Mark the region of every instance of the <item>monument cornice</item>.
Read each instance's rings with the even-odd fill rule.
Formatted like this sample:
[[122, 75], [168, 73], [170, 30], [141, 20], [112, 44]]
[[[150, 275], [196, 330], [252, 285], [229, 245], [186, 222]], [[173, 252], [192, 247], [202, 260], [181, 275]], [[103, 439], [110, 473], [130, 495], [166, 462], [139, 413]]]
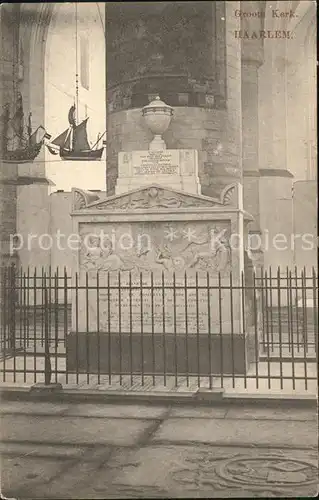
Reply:
[[235, 183], [226, 187], [222, 192], [219, 199], [199, 194], [191, 194], [186, 192], [168, 188], [157, 184], [153, 184], [121, 194], [114, 195], [107, 198], [100, 199], [96, 193], [92, 193], [76, 188], [72, 188], [72, 212], [93, 212], [101, 213], [118, 211], [127, 213], [133, 211], [134, 213], [143, 212], [151, 213], [152, 211], [156, 213], [160, 211], [164, 213], [184, 212], [191, 208], [194, 210], [205, 211], [213, 209], [222, 211], [237, 210], [240, 208], [238, 201], [238, 185]]
[[[193, 209], [191, 214], [188, 209], [170, 212], [166, 211], [154, 211], [147, 214], [147, 222], [167, 222], [169, 218], [169, 223], [178, 222], [185, 222], [186, 220], [190, 222], [195, 222], [200, 220], [209, 222], [213, 219], [217, 221], [223, 221], [228, 222], [240, 214], [243, 216], [244, 222], [248, 224], [254, 220], [252, 216], [246, 211], [238, 209], [219, 210], [199, 209]], [[123, 212], [115, 211], [96, 211], [84, 210], [79, 212], [72, 212], [71, 216], [76, 217], [77, 223], [80, 224], [90, 222], [98, 224], [103, 223], [122, 223], [145, 222], [145, 214], [142, 210], [138, 211]]]

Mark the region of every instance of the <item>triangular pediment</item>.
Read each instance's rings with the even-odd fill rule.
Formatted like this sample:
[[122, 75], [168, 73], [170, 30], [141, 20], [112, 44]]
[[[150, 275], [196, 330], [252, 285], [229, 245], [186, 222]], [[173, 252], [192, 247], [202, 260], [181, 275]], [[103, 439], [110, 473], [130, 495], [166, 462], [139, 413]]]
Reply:
[[96, 200], [89, 197], [88, 192], [77, 189], [73, 189], [73, 210], [90, 210], [94, 211], [98, 210], [105, 211], [121, 210], [125, 211], [140, 210], [170, 210], [180, 208], [217, 208], [226, 205], [237, 206], [232, 203], [234, 197], [233, 195], [237, 185], [228, 186], [223, 192], [220, 199], [210, 197], [202, 195], [192, 194], [172, 189], [155, 184], [152, 184], [129, 192]]

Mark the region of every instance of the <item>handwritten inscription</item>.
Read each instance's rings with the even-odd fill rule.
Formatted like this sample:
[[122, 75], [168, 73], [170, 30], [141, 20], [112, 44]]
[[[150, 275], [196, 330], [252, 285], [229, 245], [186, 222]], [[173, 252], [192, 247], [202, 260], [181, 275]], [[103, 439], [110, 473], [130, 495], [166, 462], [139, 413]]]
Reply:
[[175, 175], [179, 173], [178, 171], [179, 169], [178, 160], [172, 152], [162, 151], [150, 151], [138, 155], [134, 155], [133, 159], [133, 163], [134, 175]]

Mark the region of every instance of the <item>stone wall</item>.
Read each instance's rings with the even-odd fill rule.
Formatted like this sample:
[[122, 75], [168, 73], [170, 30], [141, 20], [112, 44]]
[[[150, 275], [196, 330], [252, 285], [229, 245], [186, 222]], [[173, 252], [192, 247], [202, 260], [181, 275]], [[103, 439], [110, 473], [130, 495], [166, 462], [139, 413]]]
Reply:
[[55, 243], [52, 249], [51, 254], [50, 262], [53, 270], [58, 268], [62, 274], [64, 267], [70, 276], [73, 270], [72, 250], [68, 248], [67, 239], [73, 232], [71, 214], [70, 216], [72, 205], [72, 199], [71, 192], [56, 192], [51, 194], [50, 199], [51, 221], [51, 233], [57, 243], [57, 238], [58, 230], [62, 235], [60, 249]]
[[[44, 236], [50, 233], [50, 209], [48, 191], [48, 184], [29, 184], [31, 185], [18, 186], [17, 193], [17, 204], [18, 208], [17, 217], [17, 232], [20, 236], [20, 249], [18, 250], [20, 263], [23, 269], [36, 267], [40, 268], [43, 266], [46, 270], [50, 264], [50, 250], [46, 250], [48, 243], [48, 237]], [[43, 238], [43, 248], [41, 248], [41, 238]], [[34, 235], [33, 239], [30, 238]]]

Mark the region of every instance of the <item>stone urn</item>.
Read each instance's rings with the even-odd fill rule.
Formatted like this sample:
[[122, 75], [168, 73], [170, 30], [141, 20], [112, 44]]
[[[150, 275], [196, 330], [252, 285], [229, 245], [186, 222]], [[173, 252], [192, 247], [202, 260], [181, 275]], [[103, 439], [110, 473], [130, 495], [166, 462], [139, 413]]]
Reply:
[[155, 99], [142, 109], [142, 113], [146, 123], [148, 127], [154, 135], [154, 137], [149, 146], [149, 150], [162, 150], [166, 149], [166, 144], [162, 138], [162, 134], [168, 129], [173, 113], [173, 108], [162, 101], [158, 95]]

